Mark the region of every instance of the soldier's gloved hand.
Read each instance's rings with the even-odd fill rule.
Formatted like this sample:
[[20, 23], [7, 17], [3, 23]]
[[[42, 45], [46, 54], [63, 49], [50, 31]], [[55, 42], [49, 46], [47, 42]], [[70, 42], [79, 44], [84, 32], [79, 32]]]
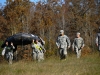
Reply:
[[97, 46], [98, 48], [98, 44], [96, 44]]
[[74, 51], [74, 48], [72, 48], [72, 51]]
[[69, 50], [70, 46], [68, 46], [68, 48]]
[[58, 50], [60, 48], [58, 45]]
[[83, 46], [80, 48], [83, 49]]
[[44, 52], [45, 54], [46, 50], [44, 50]]
[[11, 42], [12, 47], [13, 45], [13, 43]]

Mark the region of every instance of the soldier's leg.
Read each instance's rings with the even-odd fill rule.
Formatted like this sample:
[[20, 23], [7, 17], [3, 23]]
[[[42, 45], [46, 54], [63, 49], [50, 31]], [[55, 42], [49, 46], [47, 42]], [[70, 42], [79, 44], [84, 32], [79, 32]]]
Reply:
[[42, 52], [41, 55], [41, 59], [44, 60], [44, 52]]
[[99, 52], [100, 50], [100, 44], [99, 46]]
[[79, 58], [79, 52], [77, 47], [76, 50], [77, 58]]
[[9, 64], [12, 64], [13, 56], [13, 52], [9, 52]]
[[13, 61], [13, 51], [9, 52], [11, 53], [12, 59]]
[[18, 58], [18, 51], [16, 49], [15, 55], [15, 59], [17, 62]]
[[41, 59], [39, 60], [44, 60], [44, 54], [41, 50], [40, 54], [39, 58]]
[[78, 58], [82, 57], [81, 56], [81, 50], [77, 51], [79, 52], [78, 55], [79, 53]]
[[63, 49], [61, 47], [59, 50], [60, 59], [63, 59]]
[[37, 58], [39, 63], [41, 60], [41, 53], [39, 51], [38, 56]]
[[64, 59], [66, 59], [67, 55], [67, 48], [62, 49], [64, 50], [63, 53], [64, 51], [63, 55], [64, 53]]
[[100, 55], [100, 45], [98, 45], [99, 49], [99, 57]]
[[5, 57], [8, 62], [9, 58], [9, 51], [5, 56], [7, 57]]
[[33, 59], [36, 60], [37, 60], [37, 53], [35, 51], [33, 54]]

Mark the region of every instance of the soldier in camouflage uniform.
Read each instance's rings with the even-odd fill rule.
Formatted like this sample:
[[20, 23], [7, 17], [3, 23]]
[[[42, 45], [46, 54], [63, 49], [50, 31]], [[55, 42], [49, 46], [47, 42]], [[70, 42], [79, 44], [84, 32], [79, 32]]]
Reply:
[[39, 61], [44, 60], [44, 54], [46, 51], [44, 47], [45, 46], [42, 46], [40, 42], [39, 43], [38, 39], [34, 39], [36, 40], [33, 40], [32, 46], [33, 50], [33, 58], [34, 60], [38, 60]]
[[100, 26], [99, 28], [99, 32], [97, 34], [96, 40], [96, 44], [99, 49], [100, 52]]
[[31, 45], [31, 46], [33, 50], [32, 53], [33, 51], [32, 56], [33, 54], [33, 59], [36, 60], [37, 58], [37, 52], [35, 50], [34, 43], [35, 45], [34, 40], [34, 38]]
[[2, 52], [2, 56], [10, 63], [8, 64], [12, 64], [13, 63], [9, 61], [10, 57], [11, 54], [11, 58], [13, 61], [13, 49], [15, 49], [15, 48], [12, 42], [10, 43], [12, 44], [8, 44], [8, 42], [6, 42], [6, 46], [4, 48]]
[[77, 38], [75, 38], [73, 43], [72, 46], [73, 50], [75, 50], [77, 54], [77, 58], [80, 58], [81, 54], [81, 50], [82, 50], [84, 46], [84, 42], [83, 38], [80, 37], [80, 33], [78, 31], [77, 36]]
[[70, 48], [70, 39], [66, 36], [68, 35], [64, 35], [64, 30], [60, 30], [60, 34], [57, 39], [56, 44], [59, 50], [60, 58], [61, 59], [66, 59], [67, 53], [67, 49]]

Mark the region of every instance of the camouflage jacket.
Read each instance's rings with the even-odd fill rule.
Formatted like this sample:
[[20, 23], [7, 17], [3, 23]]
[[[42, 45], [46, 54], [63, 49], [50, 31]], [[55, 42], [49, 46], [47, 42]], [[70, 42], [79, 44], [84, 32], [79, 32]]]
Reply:
[[96, 44], [100, 45], [100, 33], [98, 33], [96, 39]]
[[58, 36], [56, 43], [56, 45], [60, 48], [64, 48], [70, 46], [70, 39], [65, 35], [61, 36]]
[[83, 38], [79, 37], [81, 38], [75, 38], [73, 44], [72, 45], [73, 49], [76, 48], [81, 49], [81, 47], [84, 47], [84, 42]]

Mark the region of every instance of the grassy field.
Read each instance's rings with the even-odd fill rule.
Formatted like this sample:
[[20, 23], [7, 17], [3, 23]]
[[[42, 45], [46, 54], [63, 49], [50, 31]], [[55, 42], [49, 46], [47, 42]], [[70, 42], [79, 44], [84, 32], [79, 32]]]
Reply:
[[64, 61], [59, 60], [59, 58], [58, 57], [54, 57], [46, 58], [46, 60], [41, 62], [27, 61], [22, 60], [17, 62], [15, 62], [11, 65], [10, 65], [6, 62], [0, 63], [0, 75], [100, 75], [100, 57], [98, 56], [99, 55], [94, 53], [87, 56], [84, 56], [79, 59], [76, 58], [76, 55], [70, 55], [66, 58], [68, 59]]

